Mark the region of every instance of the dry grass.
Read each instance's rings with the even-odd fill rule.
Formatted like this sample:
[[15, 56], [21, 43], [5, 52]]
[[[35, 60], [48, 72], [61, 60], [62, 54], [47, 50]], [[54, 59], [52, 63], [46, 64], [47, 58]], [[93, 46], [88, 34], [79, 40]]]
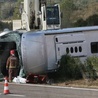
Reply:
[[83, 78], [82, 80], [78, 80], [66, 81], [67, 82], [53, 84], [53, 85], [62, 86], [75, 87], [79, 87], [86, 88], [84, 87], [89, 88], [98, 88], [98, 79], [96, 80], [85, 79], [85, 81]]

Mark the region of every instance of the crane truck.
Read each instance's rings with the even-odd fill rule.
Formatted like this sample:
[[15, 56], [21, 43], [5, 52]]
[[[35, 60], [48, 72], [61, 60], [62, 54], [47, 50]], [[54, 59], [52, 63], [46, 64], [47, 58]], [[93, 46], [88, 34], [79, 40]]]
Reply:
[[22, 29], [24, 29], [28, 31], [32, 30], [33, 29], [47, 30], [48, 29], [60, 29], [61, 27], [61, 19], [60, 6], [59, 4], [51, 5], [47, 5], [46, 0], [24, 0], [23, 5], [21, 16], [21, 25]]

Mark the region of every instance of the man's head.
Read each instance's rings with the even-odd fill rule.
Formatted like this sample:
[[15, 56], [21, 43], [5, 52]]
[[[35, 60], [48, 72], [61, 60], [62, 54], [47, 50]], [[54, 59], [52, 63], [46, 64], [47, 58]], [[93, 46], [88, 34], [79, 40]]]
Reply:
[[10, 55], [15, 55], [15, 50], [10, 50]]

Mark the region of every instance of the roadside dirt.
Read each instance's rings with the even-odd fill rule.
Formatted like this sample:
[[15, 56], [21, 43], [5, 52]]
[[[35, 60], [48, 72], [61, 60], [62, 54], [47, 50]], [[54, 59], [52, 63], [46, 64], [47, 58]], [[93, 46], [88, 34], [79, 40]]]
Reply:
[[61, 83], [56, 83], [51, 85], [60, 86], [74, 87], [87, 88], [98, 88], [98, 79], [96, 80], [92, 80], [88, 79], [90, 80], [86, 79], [87, 80], [76, 80], [68, 81]]

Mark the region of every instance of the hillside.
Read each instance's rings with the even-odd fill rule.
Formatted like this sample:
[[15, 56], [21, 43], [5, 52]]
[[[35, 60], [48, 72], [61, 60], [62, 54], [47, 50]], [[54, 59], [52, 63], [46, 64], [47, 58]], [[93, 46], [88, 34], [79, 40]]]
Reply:
[[80, 18], [83, 18], [85, 20], [90, 16], [95, 15], [93, 14], [98, 14], [98, 2], [92, 2], [94, 3], [89, 3], [83, 8], [77, 10], [73, 12], [72, 17], [71, 17], [73, 21], [74, 19], [74, 21]]
[[0, 0], [0, 2], [17, 2], [19, 0]]
[[[87, 19], [91, 16], [96, 15], [94, 14], [98, 15], [98, 0], [47, 0], [47, 4], [50, 4], [59, 3], [61, 7], [61, 11], [63, 16], [62, 21], [62, 28], [68, 27], [72, 27], [74, 25], [72, 24], [76, 22], [80, 19], [86, 20]], [[5, 2], [1, 5], [0, 10], [0, 18], [1, 20], [10, 19], [20, 19], [20, 15], [19, 10], [20, 2], [23, 0], [0, 0], [0, 1], [4, 1]], [[14, 3], [12, 2], [15, 1]]]
[[[97, 17], [98, 13], [98, 0], [69, 0], [71, 1], [67, 0], [62, 0], [62, 3], [60, 3], [61, 5], [61, 12], [63, 13], [62, 24], [62, 28], [67, 27], [71, 27], [75, 26], [74, 23], [76, 23], [80, 18], [82, 22], [83, 23], [86, 19], [87, 21], [88, 23], [88, 19], [89, 19], [90, 22], [90, 19], [88, 18], [92, 17], [94, 15], [96, 15], [96, 19], [98, 16]], [[92, 18], [92, 22], [94, 20], [95, 21], [96, 21], [95, 18]], [[84, 26], [88, 25], [86, 22], [86, 25], [84, 22], [85, 25]], [[80, 24], [78, 23], [79, 25], [76, 26], [80, 26]], [[92, 23], [90, 24], [94, 25]]]

